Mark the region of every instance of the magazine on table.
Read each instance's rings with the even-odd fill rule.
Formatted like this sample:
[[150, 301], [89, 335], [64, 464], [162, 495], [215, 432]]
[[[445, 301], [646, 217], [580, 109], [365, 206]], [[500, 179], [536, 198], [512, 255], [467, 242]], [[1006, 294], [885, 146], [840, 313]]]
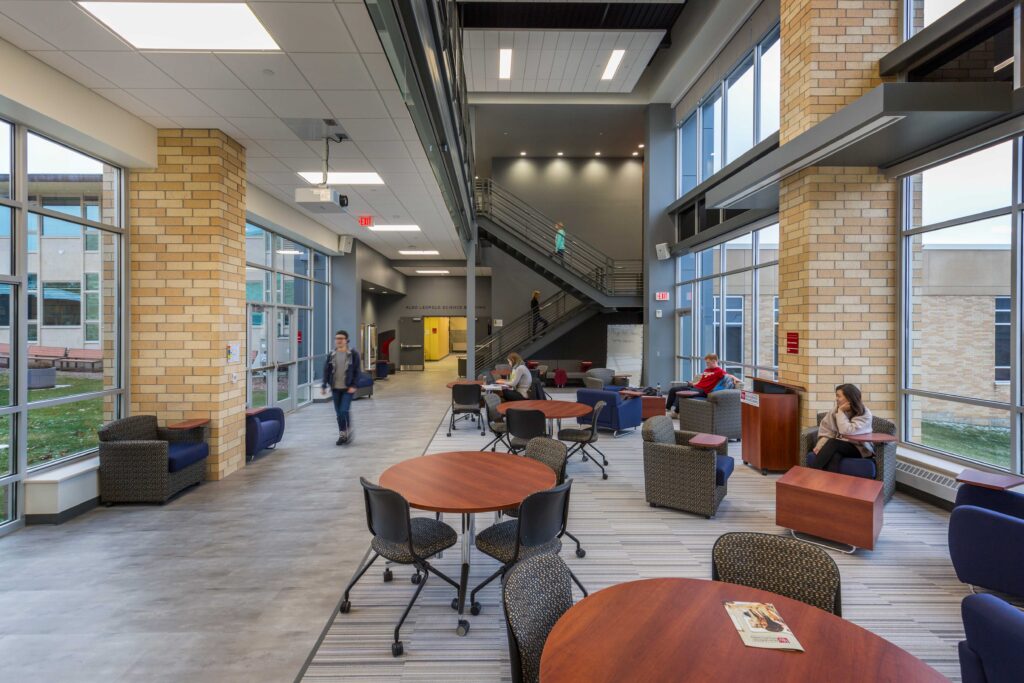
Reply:
[[772, 603], [728, 601], [724, 603], [727, 612], [745, 645], [758, 648], [803, 652], [804, 650]]

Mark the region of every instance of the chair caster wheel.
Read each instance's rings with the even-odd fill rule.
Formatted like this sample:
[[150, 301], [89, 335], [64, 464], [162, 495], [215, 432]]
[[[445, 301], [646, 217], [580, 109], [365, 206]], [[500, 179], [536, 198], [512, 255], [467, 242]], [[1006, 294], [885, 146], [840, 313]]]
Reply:
[[767, 469], [762, 469], [761, 472], [762, 476], [766, 476], [768, 472]]
[[383, 582], [391, 582], [393, 579], [393, 572], [389, 569], [385, 569], [383, 576]]
[[474, 616], [479, 615], [481, 610], [481, 604], [478, 602], [474, 602], [471, 604], [470, 613]]
[[653, 503], [649, 503], [650, 507], [655, 508], [659, 507], [658, 504], [651, 502]]
[[459, 620], [456, 632], [460, 637], [467, 635], [470, 629], [470, 624], [468, 621], [463, 619], [464, 620]]
[[417, 572], [410, 577], [410, 580], [412, 584], [417, 585], [421, 583], [422, 579], [421, 575]]
[[392, 643], [391, 650], [393, 656], [397, 657], [402, 655], [404, 651], [402, 641], [397, 641], [399, 642]]
[[451, 432], [448, 432], [446, 436], [450, 438], [452, 436]]
[[586, 550], [578, 547], [575, 553], [577, 557], [583, 559], [586, 555]]
[[458, 598], [453, 598], [450, 604], [452, 609], [457, 611], [458, 609]]
[[602, 479], [607, 481], [608, 477], [607, 473], [602, 473]]
[[339, 607], [339, 613], [349, 613], [351, 608], [350, 601], [344, 600]]

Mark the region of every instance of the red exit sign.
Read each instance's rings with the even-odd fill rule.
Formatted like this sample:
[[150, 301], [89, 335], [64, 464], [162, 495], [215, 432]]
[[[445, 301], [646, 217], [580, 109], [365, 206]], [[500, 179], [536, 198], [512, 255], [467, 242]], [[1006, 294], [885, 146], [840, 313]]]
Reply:
[[670, 291], [659, 291], [655, 293], [655, 301], [668, 301], [670, 296]]
[[373, 222], [373, 217], [370, 215], [360, 215], [358, 218], [359, 226], [364, 227], [372, 227], [374, 223]]

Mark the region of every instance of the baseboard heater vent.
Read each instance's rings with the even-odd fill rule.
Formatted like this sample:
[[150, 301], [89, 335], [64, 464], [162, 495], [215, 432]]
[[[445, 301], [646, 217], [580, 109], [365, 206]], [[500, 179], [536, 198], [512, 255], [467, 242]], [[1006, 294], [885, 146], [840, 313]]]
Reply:
[[898, 459], [896, 477], [897, 481], [909, 487], [917, 489], [952, 503], [956, 496], [956, 491], [959, 485], [956, 480], [943, 473], [932, 470], [913, 463]]

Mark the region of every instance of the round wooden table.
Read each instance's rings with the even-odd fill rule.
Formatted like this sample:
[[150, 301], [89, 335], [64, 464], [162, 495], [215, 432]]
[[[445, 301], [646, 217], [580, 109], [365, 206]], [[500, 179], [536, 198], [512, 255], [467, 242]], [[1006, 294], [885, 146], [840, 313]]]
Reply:
[[562, 419], [580, 417], [592, 413], [593, 407], [586, 404], [571, 401], [549, 400], [522, 400], [520, 401], [507, 401], [502, 403], [497, 407], [500, 414], [505, 415], [509, 409], [538, 410], [542, 412], [549, 423], [549, 430], [552, 434], [556, 434], [554, 423], [557, 419], [559, 426]]
[[462, 563], [457, 608], [460, 616], [457, 632], [463, 636], [469, 631], [469, 623], [462, 618], [467, 590], [470, 565], [471, 548], [475, 540], [474, 513], [499, 511], [515, 507], [533, 493], [551, 488], [557, 483], [552, 468], [538, 461], [510, 454], [474, 451], [459, 451], [432, 454], [409, 459], [390, 467], [380, 475], [380, 486], [399, 492], [413, 508], [444, 513], [458, 513], [463, 516]]
[[[769, 680], [773, 683], [819, 681], [834, 683], [872, 681], [898, 683], [948, 680], [929, 666], [891, 643], [850, 622], [819, 609], [773, 593], [727, 583], [695, 579], [662, 579], [625, 582], [589, 595], [561, 617], [549, 635], [541, 658], [540, 683], [623, 681], [750, 681]], [[800, 653], [745, 647], [723, 604], [727, 601], [753, 601], [773, 603], [806, 652]]]

